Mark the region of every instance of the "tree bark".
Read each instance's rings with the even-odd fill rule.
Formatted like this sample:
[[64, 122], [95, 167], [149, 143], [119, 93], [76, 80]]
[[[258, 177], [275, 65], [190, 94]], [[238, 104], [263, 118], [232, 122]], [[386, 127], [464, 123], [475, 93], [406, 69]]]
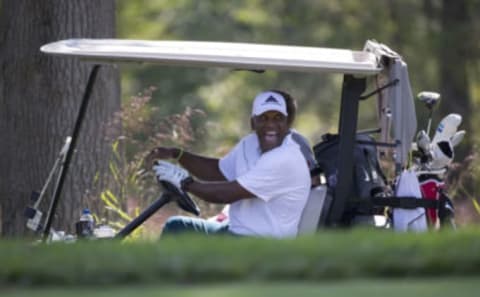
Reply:
[[[71, 135], [90, 69], [93, 66], [74, 58], [47, 56], [39, 51], [40, 46], [46, 43], [69, 38], [110, 38], [115, 36], [115, 0], [56, 1], [52, 0], [33, 1], [29, 0], [2, 0], [0, 27], [0, 134], [3, 138], [0, 147], [0, 204], [1, 234], [5, 236], [21, 236], [26, 234], [23, 210], [28, 204], [31, 191], [41, 189], [67, 136]], [[95, 174], [101, 176], [106, 172], [111, 148], [102, 138], [102, 123], [108, 120], [111, 114], [120, 108], [119, 81], [118, 72], [111, 67], [102, 67], [93, 90], [91, 100], [62, 193], [61, 199], [53, 227], [70, 230], [82, 207], [89, 206], [85, 194], [85, 189], [91, 189]]]

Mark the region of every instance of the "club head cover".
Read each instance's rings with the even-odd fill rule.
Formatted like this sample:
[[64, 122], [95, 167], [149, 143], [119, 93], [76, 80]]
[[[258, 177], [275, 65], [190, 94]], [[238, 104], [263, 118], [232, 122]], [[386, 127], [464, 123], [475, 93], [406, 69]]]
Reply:
[[466, 133], [465, 129], [460, 131], [456, 132], [452, 138], [451, 139], [452, 146], [455, 147], [462, 141]]
[[446, 141], [452, 139], [457, 131], [459, 125], [460, 125], [462, 121], [462, 117], [461, 115], [452, 113], [443, 118], [439, 124], [437, 128], [434, 136], [432, 140], [432, 143], [437, 143], [442, 141]]
[[452, 145], [450, 141], [439, 141], [441, 142], [433, 143], [432, 146], [432, 157], [431, 168], [434, 169], [441, 169], [447, 167], [452, 161], [454, 157], [454, 153]]

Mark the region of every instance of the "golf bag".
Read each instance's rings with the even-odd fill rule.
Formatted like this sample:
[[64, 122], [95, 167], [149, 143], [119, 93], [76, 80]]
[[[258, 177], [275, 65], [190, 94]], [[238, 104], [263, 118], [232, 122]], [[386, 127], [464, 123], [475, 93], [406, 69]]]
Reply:
[[[340, 223], [343, 225], [350, 225], [355, 216], [360, 215], [372, 215], [382, 213], [384, 207], [373, 207], [368, 203], [362, 203], [362, 200], [366, 202], [372, 197], [377, 197], [385, 195], [387, 182], [379, 163], [377, 156], [377, 149], [373, 138], [366, 134], [359, 133], [356, 137], [356, 142], [354, 148], [354, 158], [353, 181], [352, 187], [350, 190], [350, 197]], [[324, 175], [328, 188], [332, 189], [336, 186], [338, 170], [337, 169], [338, 163], [339, 141], [338, 135], [326, 134], [322, 136], [322, 141], [314, 146], [314, 153], [318, 166], [318, 171]]]

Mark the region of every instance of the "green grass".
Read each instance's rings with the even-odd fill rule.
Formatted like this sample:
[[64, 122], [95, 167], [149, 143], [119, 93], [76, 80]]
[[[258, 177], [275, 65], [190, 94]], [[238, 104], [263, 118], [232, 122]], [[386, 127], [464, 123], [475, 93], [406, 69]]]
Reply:
[[0, 292], [2, 297], [53, 297], [57, 296], [68, 297], [86, 296], [93, 297], [125, 297], [136, 296], [149, 297], [160, 296], [164, 297], [175, 296], [196, 297], [235, 296], [264, 297], [272, 296], [279, 297], [291, 297], [298, 296], [307, 297], [311, 296], [320, 297], [324, 296], [347, 297], [368, 297], [377, 296], [400, 297], [411, 296], [434, 297], [458, 297], [477, 296], [480, 288], [480, 278], [441, 278], [437, 279], [390, 279], [334, 281], [315, 283], [298, 282], [294, 283], [264, 283], [208, 285], [160, 286], [132, 286], [81, 288], [46, 288], [24, 289], [7, 289]]
[[186, 236], [154, 242], [121, 243], [116, 241], [84, 242], [73, 244], [34, 245], [24, 242], [0, 241], [0, 286], [24, 287], [29, 286], [53, 286], [155, 284], [180, 284], [288, 281], [319, 281], [361, 278], [394, 277], [449, 277], [480, 276], [480, 230], [471, 229], [458, 232], [443, 232], [419, 234], [402, 234], [390, 232], [358, 230], [320, 233], [312, 237], [305, 237], [294, 240], [274, 240], [224, 237], [212, 238]]

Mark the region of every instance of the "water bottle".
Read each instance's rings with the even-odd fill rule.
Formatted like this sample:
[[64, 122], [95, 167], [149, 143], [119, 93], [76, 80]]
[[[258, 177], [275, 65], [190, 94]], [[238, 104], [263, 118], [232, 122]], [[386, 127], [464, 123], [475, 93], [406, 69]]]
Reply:
[[86, 238], [93, 237], [95, 224], [93, 216], [88, 208], [85, 208], [82, 212], [82, 213], [79, 220], [76, 224], [76, 233], [78, 238]]

